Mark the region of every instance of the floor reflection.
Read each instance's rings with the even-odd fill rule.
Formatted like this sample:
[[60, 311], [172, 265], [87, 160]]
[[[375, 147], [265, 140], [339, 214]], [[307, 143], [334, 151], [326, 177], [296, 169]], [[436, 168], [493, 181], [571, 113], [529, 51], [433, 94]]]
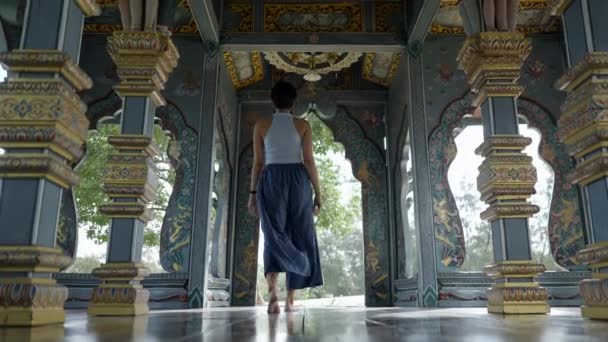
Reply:
[[488, 314], [483, 308], [418, 310], [411, 308], [315, 307], [301, 309], [297, 312], [268, 315], [263, 308], [218, 308], [202, 310], [164, 311], [153, 312], [146, 316], [136, 317], [87, 317], [85, 311], [69, 311], [64, 325], [33, 328], [0, 328], [0, 341], [67, 341], [90, 342], [121, 341], [217, 341], [380, 341], [384, 342], [400, 340], [415, 341], [547, 341], [553, 342], [566, 341], [606, 341], [608, 322], [583, 320], [579, 308], [553, 308], [550, 315], [505, 316]]

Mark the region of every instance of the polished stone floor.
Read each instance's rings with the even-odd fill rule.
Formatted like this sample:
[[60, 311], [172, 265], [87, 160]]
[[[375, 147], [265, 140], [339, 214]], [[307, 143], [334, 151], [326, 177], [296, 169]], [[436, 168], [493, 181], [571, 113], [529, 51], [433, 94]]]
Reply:
[[361, 307], [306, 307], [295, 313], [268, 316], [263, 307], [253, 308], [220, 308], [185, 311], [156, 311], [144, 317], [130, 318], [87, 317], [84, 311], [68, 311], [64, 326], [50, 326], [31, 329], [19, 328], [0, 328], [0, 341], [67, 341], [82, 342], [155, 341], [356, 341], [481, 341], [485, 342], [500, 341], [608, 341], [608, 322], [584, 320], [580, 316], [580, 310], [576, 308], [553, 308], [551, 315], [510, 316], [490, 315], [482, 308], [420, 310], [407, 308], [396, 308], [368, 309]]

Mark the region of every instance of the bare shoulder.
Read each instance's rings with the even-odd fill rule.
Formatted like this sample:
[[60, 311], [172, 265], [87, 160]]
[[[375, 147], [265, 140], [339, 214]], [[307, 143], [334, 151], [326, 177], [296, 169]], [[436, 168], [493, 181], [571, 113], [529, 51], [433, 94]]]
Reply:
[[308, 121], [304, 119], [300, 118], [294, 118], [294, 124], [299, 133], [302, 134], [306, 132], [308, 130], [310, 130], [310, 125]]
[[263, 136], [270, 126], [272, 122], [272, 121], [271, 117], [262, 117], [257, 119], [254, 125], [254, 130], [256, 130], [262, 134]]

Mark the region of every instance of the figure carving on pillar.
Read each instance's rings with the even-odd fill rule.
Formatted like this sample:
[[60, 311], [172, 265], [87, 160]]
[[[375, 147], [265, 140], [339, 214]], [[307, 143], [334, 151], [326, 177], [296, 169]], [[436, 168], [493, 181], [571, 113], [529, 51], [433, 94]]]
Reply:
[[486, 31], [505, 31], [514, 32], [516, 28], [517, 18], [519, 7], [519, 0], [483, 0], [483, 14]]

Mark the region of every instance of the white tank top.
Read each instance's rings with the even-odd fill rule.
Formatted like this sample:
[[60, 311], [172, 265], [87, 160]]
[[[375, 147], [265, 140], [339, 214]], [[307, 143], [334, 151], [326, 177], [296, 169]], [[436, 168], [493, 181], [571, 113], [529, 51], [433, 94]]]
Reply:
[[289, 113], [274, 113], [271, 125], [264, 138], [265, 162], [266, 165], [273, 164], [286, 164], [301, 163], [303, 159], [302, 154], [302, 140], [295, 126], [293, 116]]

